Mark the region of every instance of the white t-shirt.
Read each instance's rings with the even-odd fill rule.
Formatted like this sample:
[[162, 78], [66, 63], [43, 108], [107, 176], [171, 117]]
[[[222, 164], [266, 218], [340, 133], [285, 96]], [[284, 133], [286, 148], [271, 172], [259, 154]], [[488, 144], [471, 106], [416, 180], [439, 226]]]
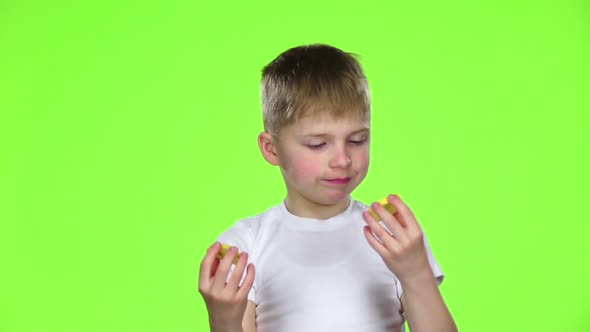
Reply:
[[[400, 302], [402, 289], [397, 278], [387, 267], [379, 255], [369, 244], [363, 232], [364, 220], [360, 214], [370, 207], [353, 199], [345, 211], [335, 217], [325, 220], [299, 217], [290, 213], [286, 208], [284, 202], [259, 215], [239, 221], [219, 237], [218, 241], [236, 246], [242, 251], [248, 252], [250, 261], [256, 266], [256, 278], [247, 299], [256, 303], [256, 323], [258, 332], [322, 331], [354, 332], [403, 331], [404, 320]], [[443, 281], [443, 274], [424, 237], [429, 259], [433, 272], [439, 283]]]

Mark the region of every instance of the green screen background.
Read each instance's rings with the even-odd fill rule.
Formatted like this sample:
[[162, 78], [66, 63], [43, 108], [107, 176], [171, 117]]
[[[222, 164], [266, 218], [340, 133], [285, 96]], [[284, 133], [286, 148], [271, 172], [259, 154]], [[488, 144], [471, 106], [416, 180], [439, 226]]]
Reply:
[[588, 79], [589, 10], [584, 1], [417, 2], [413, 3], [300, 1], [296, 2], [110, 1], [2, 1], [0, 10], [0, 331], [207, 331], [206, 307], [197, 291], [198, 267], [207, 247], [231, 224], [280, 203], [285, 193], [279, 171], [262, 160], [255, 139], [262, 128], [259, 94], [260, 69], [287, 48], [306, 43], [324, 42], [361, 55], [371, 87], [373, 102], [372, 169], [353, 196], [367, 202], [398, 192], [416, 214], [447, 277], [441, 289], [461, 331], [590, 331], [588, 267], [589, 240]]

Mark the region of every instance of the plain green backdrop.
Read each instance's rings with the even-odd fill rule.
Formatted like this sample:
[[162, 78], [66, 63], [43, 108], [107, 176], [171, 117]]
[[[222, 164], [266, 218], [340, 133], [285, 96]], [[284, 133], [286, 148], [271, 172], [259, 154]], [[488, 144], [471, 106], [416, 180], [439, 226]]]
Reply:
[[366, 203], [398, 192], [417, 216], [447, 277], [440, 287], [461, 331], [590, 331], [590, 291], [587, 256], [590, 252], [588, 200], [589, 171], [589, 10], [585, 1], [423, 1], [419, 2], [267, 1], [241, 2], [187, 1], [0, 1], [0, 332], [74, 331], [207, 331], [207, 311], [197, 289], [198, 267], [207, 247], [231, 224], [280, 203], [285, 193], [280, 173], [261, 158], [255, 138], [262, 129], [259, 84], [261, 68], [283, 51], [299, 44], [323, 42], [360, 55], [370, 83], [373, 102], [371, 166], [368, 177], [353, 195]]

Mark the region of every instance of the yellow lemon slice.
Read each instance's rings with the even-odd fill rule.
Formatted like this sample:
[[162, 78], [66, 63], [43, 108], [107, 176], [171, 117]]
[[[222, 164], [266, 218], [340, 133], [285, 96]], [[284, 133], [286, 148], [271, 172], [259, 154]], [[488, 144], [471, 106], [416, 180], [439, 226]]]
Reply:
[[[387, 198], [383, 198], [383, 199], [377, 202], [380, 204], [388, 211], [392, 214], [393, 214], [397, 211], [395, 207], [388, 202]], [[371, 208], [369, 208], [368, 212], [370, 213], [373, 218], [377, 221], [380, 221], [381, 219], [377, 213]]]
[[[226, 244], [222, 244], [219, 252], [217, 255], [217, 257], [221, 260], [228, 252], [231, 247], [231, 245]], [[233, 264], [237, 264], [240, 254], [238, 253], [234, 259], [232, 263]]]

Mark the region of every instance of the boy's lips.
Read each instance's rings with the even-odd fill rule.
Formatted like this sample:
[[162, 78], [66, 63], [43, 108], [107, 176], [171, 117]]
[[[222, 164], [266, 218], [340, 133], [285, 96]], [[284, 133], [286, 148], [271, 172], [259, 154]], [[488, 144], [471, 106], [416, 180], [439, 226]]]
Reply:
[[346, 183], [350, 182], [351, 178], [347, 177], [348, 178], [342, 178], [326, 179], [325, 181], [332, 184], [348, 184]]

